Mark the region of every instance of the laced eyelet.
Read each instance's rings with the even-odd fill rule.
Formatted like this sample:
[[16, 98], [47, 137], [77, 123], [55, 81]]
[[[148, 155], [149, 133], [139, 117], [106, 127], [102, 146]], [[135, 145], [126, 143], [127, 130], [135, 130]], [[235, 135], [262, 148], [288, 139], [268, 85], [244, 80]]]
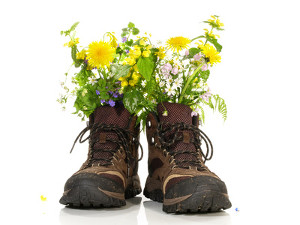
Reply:
[[153, 145], [155, 142], [155, 138], [153, 137], [151, 137], [151, 144]]

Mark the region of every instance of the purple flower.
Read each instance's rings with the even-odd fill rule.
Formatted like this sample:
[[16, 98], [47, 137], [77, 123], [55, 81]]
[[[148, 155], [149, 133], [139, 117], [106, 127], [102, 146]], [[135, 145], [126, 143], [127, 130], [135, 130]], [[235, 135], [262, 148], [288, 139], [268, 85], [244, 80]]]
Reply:
[[96, 91], [96, 94], [99, 95], [100, 95], [100, 93], [97, 89]]
[[208, 69], [208, 65], [206, 64], [204, 64], [201, 69], [203, 71], [209, 70]]
[[107, 89], [108, 89], [108, 87], [104, 87]]
[[100, 101], [102, 104], [106, 102], [104, 101], [106, 100], [102, 99]]
[[200, 54], [202, 53], [197, 53], [199, 54], [194, 55], [194, 57], [193, 57], [195, 61], [196, 61], [200, 60], [202, 55]]
[[208, 88], [207, 92], [200, 96], [200, 99], [201, 97], [204, 101], [208, 102], [210, 97], [213, 95], [210, 93], [210, 89]]
[[178, 72], [178, 69], [179, 68], [175, 67], [172, 69], [172, 72], [175, 76]]
[[189, 50], [186, 50], [185, 53], [186, 56], [190, 55], [189, 54]]
[[115, 105], [115, 103], [111, 98], [108, 102], [108, 104], [112, 107], [116, 106]]
[[161, 70], [163, 74], [163, 75], [168, 76], [169, 76], [169, 74], [172, 69], [172, 67], [170, 63], [168, 63], [164, 65], [163, 66], [161, 69]]
[[119, 92], [115, 92], [114, 94], [113, 92], [113, 97], [116, 98], [119, 96], [118, 93]]
[[108, 91], [108, 93], [113, 94], [113, 92], [112, 91]]
[[127, 48], [125, 51], [128, 55], [129, 51]]
[[123, 37], [122, 40], [123, 44], [124, 43], [127, 41], [127, 37]]

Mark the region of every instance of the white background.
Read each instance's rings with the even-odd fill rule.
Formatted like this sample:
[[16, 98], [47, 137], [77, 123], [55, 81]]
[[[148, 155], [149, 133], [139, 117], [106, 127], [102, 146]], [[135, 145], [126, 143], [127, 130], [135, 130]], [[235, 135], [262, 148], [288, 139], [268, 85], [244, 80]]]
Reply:
[[[0, 7], [0, 60], [1, 64], [0, 103], [1, 132], [0, 181], [1, 200], [0, 205], [0, 224], [7, 224], [119, 224], [201, 224], [300, 224], [299, 211], [299, 162], [300, 158], [299, 137], [300, 114], [299, 105], [299, 66], [300, 62], [299, 51], [299, 8], [296, 0], [276, 1], [188, 1], [52, 1], [2, 1]], [[226, 182], [233, 207], [225, 212], [211, 214], [183, 215], [170, 215], [163, 212], [161, 204], [149, 200], [141, 195], [127, 202], [127, 206], [120, 209], [82, 210], [68, 209], [58, 203], [65, 182], [81, 165], [86, 158], [87, 144], [77, 145], [75, 151], [70, 156], [69, 151], [76, 136], [86, 125], [69, 112], [62, 112], [56, 100], [60, 91], [59, 83], [63, 78], [71, 63], [69, 49], [62, 47], [67, 40], [60, 35], [60, 31], [68, 29], [74, 22], [80, 21], [77, 34], [84, 46], [95, 40], [99, 40], [106, 31], [120, 31], [130, 20], [143, 31], [151, 32], [154, 39], [163, 41], [167, 38], [178, 35], [192, 38], [200, 34], [205, 26], [201, 21], [208, 19], [211, 14], [219, 15], [221, 20], [225, 25], [225, 31], [220, 33], [223, 47], [221, 64], [212, 69], [209, 83], [213, 92], [221, 95], [226, 100], [228, 107], [228, 119], [224, 124], [219, 114], [208, 111], [206, 124], [201, 128], [212, 139], [215, 149], [214, 158], [206, 164]], [[143, 135], [141, 141], [145, 150], [145, 157], [141, 163], [139, 172], [143, 187], [147, 174], [147, 145]], [[40, 200], [41, 195], [48, 197], [46, 203]]]

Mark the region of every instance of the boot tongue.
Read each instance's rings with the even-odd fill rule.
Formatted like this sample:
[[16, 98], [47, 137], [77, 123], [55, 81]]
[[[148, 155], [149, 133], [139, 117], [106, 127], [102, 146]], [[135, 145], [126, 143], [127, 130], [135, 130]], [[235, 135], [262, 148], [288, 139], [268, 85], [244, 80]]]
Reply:
[[[174, 103], [168, 103], [166, 102], [161, 104], [161, 103], [157, 105], [158, 118], [160, 122], [165, 123], [163, 122], [170, 123], [184, 123], [190, 125], [197, 125], [198, 121], [198, 117], [192, 117], [191, 112], [192, 114], [192, 109], [188, 106], [182, 104]], [[197, 157], [194, 155], [187, 152], [195, 153], [197, 152], [194, 144], [190, 142], [185, 143], [184, 141], [178, 141], [171, 145], [168, 150], [174, 152], [180, 152], [184, 151], [187, 153], [177, 154], [174, 158], [178, 161], [183, 163], [179, 164], [184, 167], [188, 167], [194, 164], [190, 164], [189, 161], [197, 161]], [[176, 134], [179, 136], [187, 135], [189, 139], [194, 137], [194, 133], [189, 130], [181, 130]], [[167, 133], [165, 137], [166, 141], [171, 140], [174, 136], [175, 132], [173, 131]], [[162, 125], [165, 128], [172, 126], [168, 124]], [[167, 115], [164, 116], [164, 111], [167, 111]]]
[[[94, 112], [92, 117], [93, 119], [92, 123], [96, 124], [98, 123], [100, 124], [113, 125], [117, 126], [121, 128], [128, 129], [130, 119], [130, 115], [129, 111], [125, 109], [123, 105], [116, 105], [115, 107], [107, 106], [102, 106], [97, 108]], [[112, 140], [119, 141], [119, 138], [116, 132], [112, 131], [100, 131], [102, 132], [95, 133], [92, 137], [93, 140], [99, 139], [92, 147], [97, 151], [92, 152], [94, 159], [98, 159], [98, 163], [101, 165], [107, 164], [107, 160], [111, 160], [113, 155], [112, 151], [118, 148], [118, 145], [108, 140]], [[101, 139], [101, 134], [103, 141]], [[100, 135], [100, 139], [99, 138]]]
[[123, 105], [119, 105], [119, 106], [112, 107], [110, 106], [106, 106], [98, 107], [94, 112], [94, 123], [100, 123], [110, 125], [114, 125], [118, 126], [122, 128], [127, 128], [129, 123], [130, 118], [130, 114], [128, 110], [125, 109]]
[[[157, 107], [158, 117], [160, 121], [160, 122], [175, 123], [180, 123], [182, 122], [191, 125], [193, 124], [193, 117], [191, 116], [192, 110], [190, 107], [182, 104], [174, 103], [170, 103], [167, 102], [163, 103], [159, 103]], [[165, 116], [163, 115], [165, 110], [167, 111], [167, 116]]]

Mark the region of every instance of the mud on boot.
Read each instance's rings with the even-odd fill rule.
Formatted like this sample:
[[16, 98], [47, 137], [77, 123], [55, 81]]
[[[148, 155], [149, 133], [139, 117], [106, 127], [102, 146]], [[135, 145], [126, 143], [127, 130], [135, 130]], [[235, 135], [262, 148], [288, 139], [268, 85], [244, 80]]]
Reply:
[[[72, 151], [77, 140], [81, 143], [89, 139], [89, 145], [88, 158], [77, 172], [68, 179], [65, 185], [63, 195], [60, 200], [60, 203], [72, 207], [118, 207], [126, 204], [125, 199], [133, 197], [141, 192], [139, 177], [137, 173], [138, 167], [139, 126], [136, 126], [136, 117], [131, 115], [122, 105], [114, 107], [106, 106], [102, 106], [96, 109], [89, 119], [89, 125], [79, 134], [74, 143]], [[89, 130], [90, 134], [86, 134]]]

